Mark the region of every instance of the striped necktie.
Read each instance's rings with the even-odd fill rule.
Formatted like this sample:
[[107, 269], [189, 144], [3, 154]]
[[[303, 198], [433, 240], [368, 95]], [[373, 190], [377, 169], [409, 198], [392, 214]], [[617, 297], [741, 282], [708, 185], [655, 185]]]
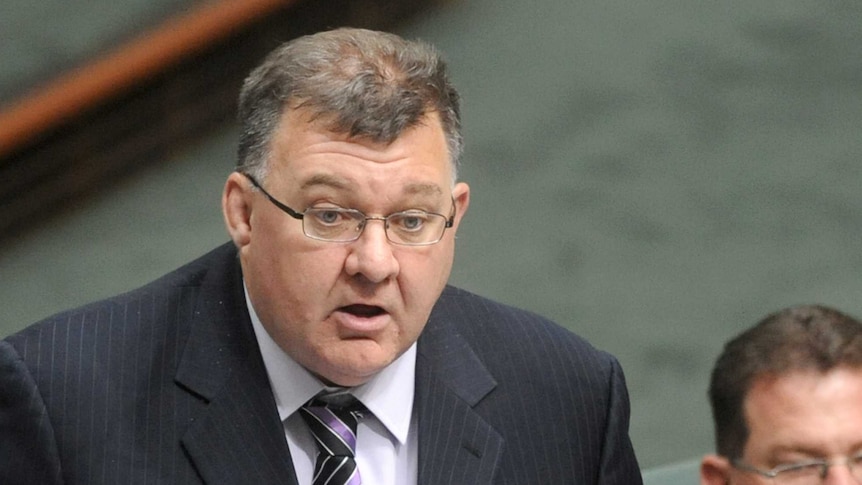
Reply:
[[361, 417], [362, 405], [350, 395], [349, 401], [340, 405], [323, 401], [321, 398], [315, 398], [300, 409], [300, 413], [315, 439], [319, 451], [315, 464], [313, 485], [360, 485], [361, 481], [355, 460], [357, 418]]

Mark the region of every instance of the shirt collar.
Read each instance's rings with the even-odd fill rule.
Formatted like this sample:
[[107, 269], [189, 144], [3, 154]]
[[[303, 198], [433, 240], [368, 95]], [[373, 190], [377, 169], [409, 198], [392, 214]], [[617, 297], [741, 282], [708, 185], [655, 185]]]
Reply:
[[[416, 343], [414, 342], [402, 355], [364, 384], [351, 389], [351, 393], [374, 415], [401, 444], [406, 444], [412, 414], [415, 379]], [[251, 303], [246, 289], [245, 294], [247, 307], [276, 403], [280, 419], [285, 420], [313, 397], [326, 388], [325, 384], [285, 353], [271, 337], [260, 321]]]

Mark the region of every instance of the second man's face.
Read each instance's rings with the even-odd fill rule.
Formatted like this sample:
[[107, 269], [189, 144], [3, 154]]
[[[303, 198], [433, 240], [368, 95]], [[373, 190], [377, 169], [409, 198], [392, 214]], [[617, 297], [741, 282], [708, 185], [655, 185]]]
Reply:
[[[797, 371], [779, 376], [764, 376], [755, 380], [744, 401], [744, 413], [749, 432], [741, 459], [746, 464], [766, 471], [779, 466], [815, 460], [826, 460], [839, 463], [830, 467], [826, 479], [821, 482], [819, 478], [805, 472], [815, 483], [834, 484], [860, 484], [851, 474], [850, 469], [844, 464], [847, 458], [858, 456], [862, 449], [862, 369], [839, 368], [823, 373], [812, 371]], [[726, 457], [709, 456], [705, 459], [700, 482], [707, 485], [720, 484], [734, 484], [738, 485], [779, 483], [753, 472], [732, 466]], [[857, 470], [857, 476], [862, 476], [862, 470]]]
[[[815, 371], [795, 372], [773, 378], [761, 378], [755, 381], [745, 400], [745, 416], [750, 430], [743, 457], [748, 462], [756, 466], [770, 468], [787, 463], [794, 463], [814, 459], [839, 460], [862, 452], [862, 369], [837, 368], [824, 374]], [[837, 466], [829, 470], [830, 479], [824, 483], [857, 483], [850, 475], [847, 466]]]
[[[234, 173], [226, 184], [225, 207], [229, 229], [240, 253], [244, 277], [253, 306], [271, 337], [296, 361], [326, 381], [345, 386], [360, 385], [393, 361], [417, 340], [449, 276], [454, 256], [454, 235], [469, 203], [469, 188], [464, 184], [452, 185], [450, 160], [442, 127], [435, 114], [388, 145], [375, 144], [332, 133], [319, 124], [309, 122], [302, 111], [288, 111], [273, 139], [268, 176], [261, 183], [271, 195], [300, 212], [310, 207], [335, 207], [356, 209], [369, 216], [382, 216], [414, 208], [455, 217], [454, 227], [446, 230], [440, 243], [426, 246], [399, 246], [387, 241], [383, 221], [369, 221], [359, 239], [349, 243], [317, 241], [304, 236], [301, 221], [291, 218], [269, 202], [261, 192], [251, 190], [248, 180]], [[237, 200], [246, 210], [247, 225], [231, 223], [231, 200]]]

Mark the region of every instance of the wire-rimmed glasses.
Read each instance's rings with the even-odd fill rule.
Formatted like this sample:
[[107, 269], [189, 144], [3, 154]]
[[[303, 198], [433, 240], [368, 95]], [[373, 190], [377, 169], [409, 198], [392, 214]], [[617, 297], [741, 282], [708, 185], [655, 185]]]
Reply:
[[301, 220], [304, 235], [315, 240], [344, 243], [358, 240], [369, 220], [378, 220], [383, 222], [387, 239], [394, 244], [409, 246], [422, 246], [433, 245], [441, 240], [446, 229], [452, 227], [454, 220], [455, 205], [453, 200], [452, 215], [448, 218], [444, 215], [417, 209], [411, 209], [390, 214], [384, 217], [367, 216], [359, 210], [339, 207], [310, 207], [301, 212], [295, 210], [270, 195], [253, 176], [243, 173], [257, 189], [259, 189], [270, 202], [293, 218]]
[[830, 467], [846, 465], [851, 475], [855, 478], [856, 482], [862, 484], [862, 452], [854, 455], [834, 460], [815, 459], [780, 465], [768, 470], [761, 469], [748, 464], [738, 459], [731, 460], [732, 465], [737, 469], [757, 474], [770, 479], [774, 485], [822, 485], [827, 475]]

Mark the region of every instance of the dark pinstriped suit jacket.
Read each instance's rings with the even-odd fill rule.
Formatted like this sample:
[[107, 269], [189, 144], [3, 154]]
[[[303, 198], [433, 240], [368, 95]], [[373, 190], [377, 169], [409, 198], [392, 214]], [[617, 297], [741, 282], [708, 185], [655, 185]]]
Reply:
[[[232, 245], [226, 245], [141, 289], [50, 318], [0, 342], [0, 483], [5, 484], [296, 484], [291, 459], [245, 306], [238, 262]], [[639, 485], [642, 481], [628, 436], [629, 403], [621, 369], [615, 359], [543, 318], [449, 287], [443, 293], [418, 344], [415, 409], [419, 425], [419, 481], [420, 485], [565, 484]]]

